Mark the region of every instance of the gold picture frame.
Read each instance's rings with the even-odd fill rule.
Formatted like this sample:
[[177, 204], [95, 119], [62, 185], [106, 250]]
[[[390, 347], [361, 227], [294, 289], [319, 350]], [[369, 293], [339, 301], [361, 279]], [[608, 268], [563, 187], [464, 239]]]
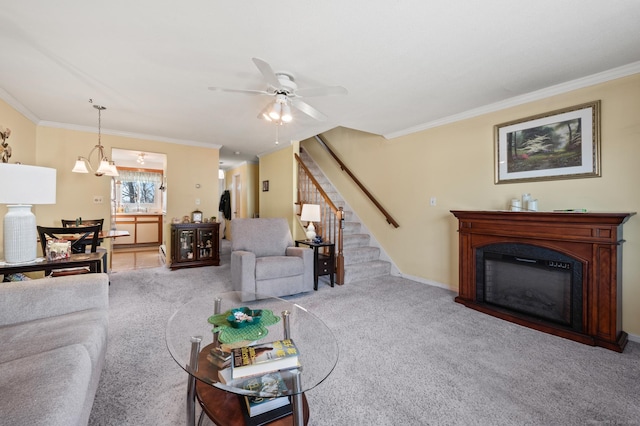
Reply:
[[601, 177], [600, 154], [600, 100], [590, 102], [496, 125], [494, 129], [495, 147], [495, 184], [595, 177]]

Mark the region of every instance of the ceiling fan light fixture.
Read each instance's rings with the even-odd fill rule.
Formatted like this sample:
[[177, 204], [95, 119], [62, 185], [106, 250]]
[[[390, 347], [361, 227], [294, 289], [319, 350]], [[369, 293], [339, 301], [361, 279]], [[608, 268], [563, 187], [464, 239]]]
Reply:
[[270, 118], [273, 120], [278, 120], [281, 118], [282, 106], [277, 100], [273, 105], [270, 112], [269, 113]]
[[282, 122], [287, 123], [291, 122], [292, 120], [291, 109], [288, 103], [284, 103], [282, 107], [282, 113], [281, 118]]

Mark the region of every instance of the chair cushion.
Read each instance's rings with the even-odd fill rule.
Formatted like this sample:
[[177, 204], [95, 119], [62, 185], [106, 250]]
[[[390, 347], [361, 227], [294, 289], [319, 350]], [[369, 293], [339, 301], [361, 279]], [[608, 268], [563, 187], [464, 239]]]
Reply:
[[283, 218], [252, 218], [250, 219], [232, 219], [231, 225], [232, 250], [236, 251], [240, 250], [253, 252], [257, 257], [272, 256], [284, 256], [287, 247], [294, 245], [287, 221]]
[[293, 256], [267, 256], [269, 257], [256, 258], [256, 266], [255, 270], [256, 280], [262, 280], [283, 277], [297, 276], [303, 274], [304, 270], [304, 264], [302, 258]]

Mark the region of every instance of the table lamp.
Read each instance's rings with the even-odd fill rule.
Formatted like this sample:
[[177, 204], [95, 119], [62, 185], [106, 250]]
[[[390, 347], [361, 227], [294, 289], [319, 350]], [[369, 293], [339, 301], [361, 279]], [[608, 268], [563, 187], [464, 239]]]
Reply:
[[8, 210], [4, 218], [4, 258], [7, 263], [27, 263], [33, 261], [37, 258], [37, 235], [35, 215], [31, 211], [31, 204], [56, 204], [56, 169], [28, 165], [0, 163], [0, 182], [3, 182], [3, 187], [0, 193], [0, 204], [8, 204]]
[[306, 232], [306, 236], [308, 240], [313, 240], [316, 235], [315, 228], [313, 222], [321, 220], [320, 209], [320, 205], [312, 204], [304, 204], [302, 208], [301, 217], [301, 221], [309, 221], [308, 226]]

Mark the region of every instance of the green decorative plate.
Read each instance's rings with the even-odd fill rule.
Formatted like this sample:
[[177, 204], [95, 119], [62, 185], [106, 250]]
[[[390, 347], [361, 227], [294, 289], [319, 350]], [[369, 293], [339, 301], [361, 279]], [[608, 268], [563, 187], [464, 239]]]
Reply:
[[261, 321], [257, 324], [253, 324], [240, 328], [234, 328], [227, 318], [232, 314], [232, 310], [220, 314], [214, 315], [208, 318], [208, 322], [214, 326], [211, 332], [219, 332], [218, 338], [220, 342], [228, 344], [245, 340], [255, 341], [264, 338], [268, 333], [267, 326], [275, 324], [280, 321], [280, 317], [273, 314], [273, 311], [264, 309], [262, 312]]

